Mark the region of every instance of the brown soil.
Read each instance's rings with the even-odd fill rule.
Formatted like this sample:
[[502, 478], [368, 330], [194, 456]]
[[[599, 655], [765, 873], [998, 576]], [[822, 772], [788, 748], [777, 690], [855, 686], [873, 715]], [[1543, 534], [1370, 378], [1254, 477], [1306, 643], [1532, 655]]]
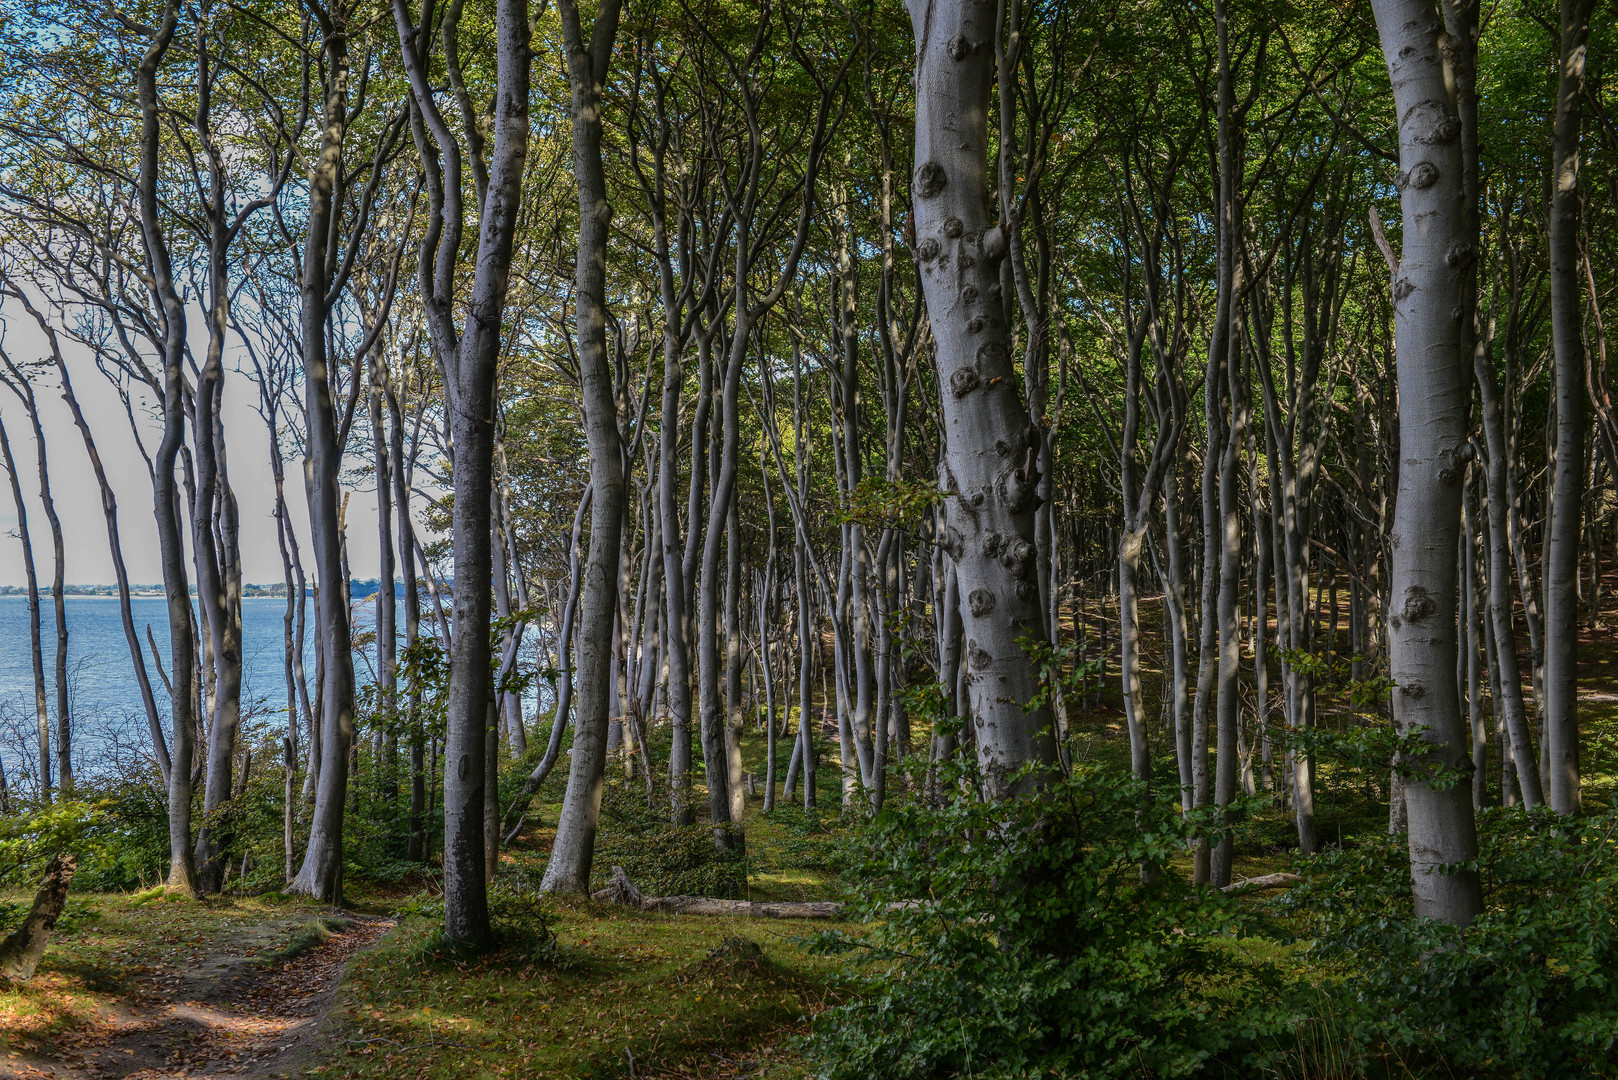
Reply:
[[206, 953], [192, 955], [142, 976], [140, 990], [97, 1014], [94, 1022], [60, 1037], [37, 1053], [0, 1060], [0, 1077], [63, 1080], [163, 1080], [180, 1077], [286, 1077], [303, 1066], [312, 1055], [316, 1033], [331, 1008], [337, 986], [350, 959], [378, 942], [395, 924], [387, 919], [348, 916], [354, 925], [291, 958], [264, 965], [253, 957], [285, 944], [291, 931], [307, 920], [299, 918], [265, 920], [215, 943]]

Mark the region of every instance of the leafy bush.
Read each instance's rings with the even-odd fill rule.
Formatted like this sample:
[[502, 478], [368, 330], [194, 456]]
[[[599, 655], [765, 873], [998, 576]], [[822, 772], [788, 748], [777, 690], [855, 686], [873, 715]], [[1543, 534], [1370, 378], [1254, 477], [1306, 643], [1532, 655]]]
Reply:
[[[68, 899], [51, 932], [58, 936], [72, 935], [89, 923], [97, 922], [103, 914], [100, 908], [91, 903], [76, 899]], [[31, 901], [16, 901], [0, 900], [0, 939], [21, 925], [32, 909]]]
[[593, 863], [598, 879], [610, 873], [612, 866], [621, 866], [646, 895], [688, 895], [736, 899], [746, 894], [747, 870], [745, 852], [718, 850], [713, 826], [700, 824], [679, 828], [652, 814], [646, 802], [643, 788], [639, 790], [615, 778], [605, 788], [600, 831], [597, 838]]
[[28, 888], [35, 886], [48, 862], [61, 853], [71, 852], [81, 859], [99, 850], [106, 838], [97, 838], [97, 830], [105, 826], [106, 816], [103, 805], [82, 800], [63, 800], [52, 803], [30, 806], [9, 817], [0, 817], [0, 884]]
[[1413, 916], [1407, 856], [1402, 840], [1376, 838], [1353, 850], [1327, 852], [1317, 859], [1306, 884], [1283, 901], [1300, 917], [1300, 930], [1316, 936], [1309, 955], [1345, 976], [1326, 988], [1362, 1060], [1388, 1057], [1442, 1062], [1457, 1075], [1536, 1077], [1612, 1074], [1618, 1063], [1618, 985], [1612, 976], [1618, 964], [1618, 811], [1584, 820], [1495, 808], [1479, 813], [1480, 869], [1486, 890], [1486, 912], [1465, 931]]
[[1182, 852], [1192, 829], [1172, 806], [1152, 804], [1132, 777], [1087, 764], [1037, 795], [1001, 804], [965, 796], [938, 808], [921, 801], [893, 802], [862, 836], [847, 872], [860, 898], [856, 909], [874, 923], [866, 934], [828, 933], [816, 939], [819, 950], [858, 956], [864, 992], [819, 1018], [812, 1044], [826, 1078], [1183, 1076], [1286, 1026], [1268, 992], [1279, 983], [1272, 969], [1209, 943], [1238, 929], [1238, 906], [1209, 891], [1194, 888], [1165, 867]]
[[[499, 879], [489, 888], [488, 903], [496, 950], [515, 955], [527, 961], [554, 962], [560, 957], [553, 916], [547, 899], [523, 879]], [[469, 958], [479, 952], [466, 943], [449, 938], [437, 929], [417, 951], [418, 962], [429, 963], [445, 959], [460, 960]], [[443, 894], [422, 893], [408, 898], [394, 913], [401, 918], [415, 916], [441, 923], [444, 916]]]

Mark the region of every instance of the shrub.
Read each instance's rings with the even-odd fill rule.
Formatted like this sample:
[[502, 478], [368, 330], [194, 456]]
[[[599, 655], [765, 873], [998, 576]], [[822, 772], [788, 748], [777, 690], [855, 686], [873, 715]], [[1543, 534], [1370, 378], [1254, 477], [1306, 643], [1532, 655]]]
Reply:
[[859, 897], [857, 912], [874, 923], [865, 935], [832, 932], [816, 939], [819, 950], [857, 956], [863, 993], [823, 1015], [815, 1026], [812, 1048], [827, 1078], [1184, 1076], [1202, 1069], [1215, 1057], [1286, 1026], [1266, 1000], [1278, 981], [1272, 969], [1208, 943], [1237, 929], [1238, 906], [1207, 890], [1195, 889], [1166, 867], [1183, 850], [1191, 829], [1173, 807], [1155, 805], [1129, 775], [1088, 764], [1037, 795], [1001, 804], [965, 796], [938, 808], [922, 801], [892, 802], [856, 843], [847, 873]]
[[1352, 850], [1327, 852], [1316, 860], [1306, 885], [1284, 900], [1299, 918], [1299, 931], [1315, 935], [1309, 956], [1343, 975], [1325, 988], [1362, 1058], [1416, 1058], [1441, 1063], [1456, 1074], [1524, 1077], [1610, 1075], [1618, 1061], [1618, 986], [1612, 977], [1618, 963], [1618, 811], [1580, 821], [1541, 812], [1494, 809], [1479, 813], [1480, 871], [1485, 885], [1486, 911], [1466, 930], [1413, 916], [1407, 854], [1401, 839], [1375, 838]]
[[82, 778], [76, 784], [75, 796], [98, 811], [86, 828], [80, 849], [80, 863], [73, 882], [74, 891], [130, 891], [160, 880], [168, 864], [168, 826], [167, 805], [155, 769], [150, 777]]
[[743, 851], [721, 851], [716, 847], [713, 826], [700, 824], [681, 828], [651, 814], [643, 791], [615, 778], [605, 788], [600, 832], [596, 844], [593, 863], [598, 878], [605, 878], [613, 866], [621, 866], [646, 895], [688, 895], [737, 899], [745, 894], [747, 882], [746, 856]]
[[[553, 963], [560, 957], [553, 916], [548, 900], [527, 881], [519, 878], [515, 880], [499, 879], [489, 888], [488, 903], [494, 938], [494, 950], [531, 962]], [[449, 938], [439, 928], [431, 934], [416, 952], [418, 963], [469, 959], [483, 951], [471, 947], [469, 943]], [[444, 920], [443, 894], [422, 893], [409, 898], [397, 908], [395, 914], [400, 917], [420, 917], [437, 922]]]

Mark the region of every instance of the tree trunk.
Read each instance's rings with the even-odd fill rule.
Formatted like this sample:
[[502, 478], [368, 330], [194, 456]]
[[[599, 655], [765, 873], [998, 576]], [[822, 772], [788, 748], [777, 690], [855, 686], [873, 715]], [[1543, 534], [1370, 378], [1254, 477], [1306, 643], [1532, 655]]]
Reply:
[[746, 799], [740, 741], [744, 729], [746, 713], [742, 685], [742, 653], [744, 645], [740, 615], [742, 583], [739, 514], [733, 498], [727, 517], [724, 626], [725, 638], [725, 701], [726, 713], [724, 731], [725, 763], [730, 804], [730, 820], [739, 825], [743, 819]]
[[[1431, 752], [1412, 767], [1467, 769], [1466, 738], [1455, 688], [1457, 569], [1455, 554], [1460, 527], [1461, 487], [1467, 455], [1466, 345], [1460, 321], [1450, 316], [1462, 299], [1461, 263], [1476, 256], [1466, 243], [1460, 120], [1450, 84], [1443, 23], [1430, 0], [1372, 0], [1399, 121], [1399, 175], [1404, 223], [1402, 256], [1392, 275], [1400, 405], [1398, 486], [1392, 537], [1389, 663], [1396, 726], [1401, 733], [1420, 731]], [[1470, 792], [1461, 784], [1430, 785], [1418, 771], [1404, 782], [1415, 913], [1465, 927], [1482, 911], [1478, 871], [1459, 866], [1475, 859], [1478, 851]]]
[[32, 977], [47, 947], [50, 935], [65, 904], [70, 883], [76, 868], [76, 857], [70, 854], [55, 856], [48, 865], [43, 882], [37, 892], [30, 912], [21, 927], [0, 942], [0, 978], [14, 983], [26, 981]]
[[580, 212], [575, 291], [578, 350], [594, 501], [581, 616], [579, 655], [579, 707], [567, 790], [558, 823], [556, 840], [540, 887], [545, 891], [587, 893], [605, 764], [614, 623], [617, 613], [621, 529], [625, 511], [625, 488], [612, 368], [606, 347], [605, 268], [610, 214], [602, 161], [601, 94], [618, 29], [620, 10], [617, 0], [605, 0], [586, 36], [575, 0], [559, 0], [572, 96], [574, 161]]
[[162, 307], [161, 345], [163, 434], [153, 458], [154, 508], [167, 605], [174, 692], [170, 696], [172, 764], [168, 789], [170, 864], [167, 891], [192, 895], [195, 889], [191, 844], [192, 763], [195, 719], [194, 698], [184, 690], [195, 664], [190, 602], [175, 471], [185, 432], [186, 310], [175, 283], [171, 260], [162, 228], [158, 192], [161, 111], [157, 91], [157, 75], [174, 34], [178, 16], [178, 0], [168, 0], [136, 73], [137, 99], [141, 115], [140, 161], [137, 192], [142, 237], [152, 288]]
[[996, 28], [993, 10], [966, 0], [912, 0], [909, 6], [916, 43], [915, 233], [928, 314], [935, 342], [945, 447], [946, 522], [942, 543], [956, 567], [962, 593], [967, 677], [976, 746], [987, 795], [998, 800], [1041, 784], [1058, 761], [1049, 707], [1026, 708], [1038, 692], [1038, 676], [1019, 639], [1040, 633], [1042, 622], [1034, 536], [1040, 435], [1029, 421], [1012, 363], [999, 274], [1010, 229], [991, 222], [986, 211], [989, 90]]
[[[392, 477], [405, 618], [405, 639], [407, 652], [416, 646], [420, 632], [420, 596], [416, 572], [414, 523], [411, 515], [409, 473], [404, 453], [402, 416], [397, 396], [390, 391], [386, 396], [389, 410]], [[407, 731], [410, 739], [410, 811], [406, 858], [412, 861], [424, 859], [426, 846], [425, 830], [426, 792], [425, 762], [426, 738], [420, 687], [413, 679], [408, 689]], [[414, 462], [414, 449], [410, 461]]]
[[333, 22], [323, 28], [328, 78], [319, 155], [312, 166], [309, 183], [307, 232], [303, 262], [301, 326], [307, 426], [305, 472], [316, 583], [316, 614], [320, 655], [320, 766], [308, 843], [303, 862], [288, 891], [315, 897], [333, 905], [342, 903], [343, 819], [347, 796], [350, 743], [354, 734], [354, 678], [339, 506], [342, 448], [339, 444], [332, 366], [328, 350], [330, 237], [334, 212], [334, 195], [348, 120], [348, 79], [347, 24], [340, 10]]
[[379, 572], [376, 599], [376, 637], [378, 708], [384, 728], [383, 792], [390, 801], [398, 799], [397, 744], [399, 721], [397, 702], [397, 604], [395, 592], [395, 560], [393, 534], [393, 471], [402, 466], [390, 457], [383, 404], [385, 372], [380, 345], [369, 352], [369, 409], [372, 432], [372, 449], [376, 484]]
[[0, 421], [0, 450], [10, 482], [17, 521], [17, 531], [22, 544], [24, 569], [27, 589], [32, 669], [34, 686], [38, 776], [40, 798], [46, 802], [50, 800], [53, 786], [52, 779], [51, 736], [41, 634], [40, 599], [31, 538], [27, 523], [27, 507], [5, 425]]
[[1549, 761], [1547, 780], [1549, 806], [1558, 813], [1577, 813], [1581, 806], [1577, 688], [1577, 644], [1579, 551], [1584, 493], [1585, 406], [1582, 289], [1578, 279], [1579, 233], [1578, 147], [1589, 21], [1595, 0], [1561, 0], [1559, 72], [1552, 141], [1552, 184], [1549, 231], [1550, 314], [1555, 363], [1555, 450], [1544, 558], [1544, 752]]

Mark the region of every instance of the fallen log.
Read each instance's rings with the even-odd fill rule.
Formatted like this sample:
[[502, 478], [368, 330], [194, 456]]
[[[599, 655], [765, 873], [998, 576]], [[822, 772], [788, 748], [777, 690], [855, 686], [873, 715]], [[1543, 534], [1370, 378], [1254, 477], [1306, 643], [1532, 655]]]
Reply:
[[692, 915], [758, 917], [793, 919], [831, 919], [839, 917], [844, 907], [842, 903], [827, 901], [780, 902], [761, 902], [690, 896], [645, 896], [620, 866], [614, 866], [612, 884], [591, 894], [593, 900], [623, 904], [640, 910]]
[[1254, 878], [1245, 879], [1223, 886], [1221, 891], [1228, 894], [1242, 894], [1247, 892], [1289, 887], [1303, 881], [1302, 877], [1296, 873], [1279, 872]]

